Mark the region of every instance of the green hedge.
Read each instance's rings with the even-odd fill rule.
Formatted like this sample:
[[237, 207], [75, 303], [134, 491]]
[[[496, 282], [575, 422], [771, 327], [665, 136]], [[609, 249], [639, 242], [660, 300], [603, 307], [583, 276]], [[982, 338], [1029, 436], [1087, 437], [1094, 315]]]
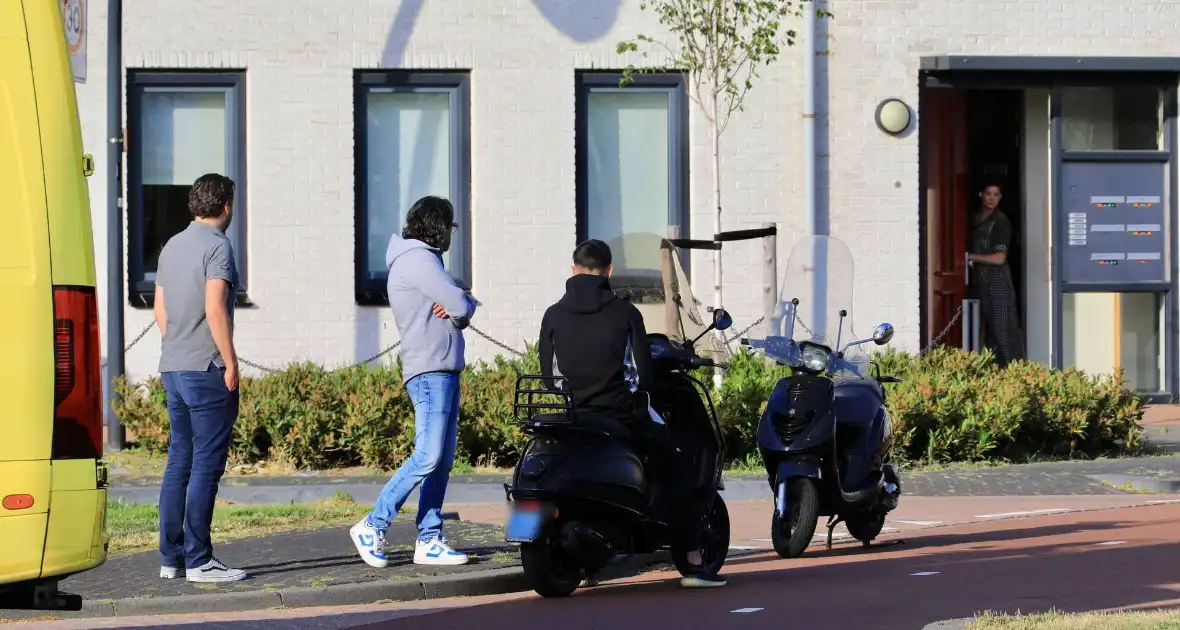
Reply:
[[[892, 351], [877, 356], [882, 373], [902, 377], [902, 383], [889, 386], [889, 403], [901, 460], [933, 462], [997, 460], [1024, 461], [1037, 458], [1138, 453], [1142, 448], [1143, 401], [1117, 377], [1092, 377], [1076, 370], [1054, 371], [1034, 363], [1016, 363], [1002, 370], [993, 366], [990, 355], [940, 349], [920, 358]], [[328, 371], [313, 364], [299, 364], [263, 378], [242, 378], [240, 414], [231, 453], [235, 462], [281, 460], [303, 469], [322, 469], [358, 465], [393, 468], [411, 452], [413, 431], [413, 410], [396, 366]], [[477, 465], [511, 466], [528, 440], [512, 419], [513, 393], [517, 374], [538, 372], [536, 356], [477, 364], [463, 374], [458, 457]], [[734, 462], [756, 453], [755, 432], [760, 412], [777, 379], [787, 374], [786, 368], [770, 367], [759, 357], [741, 354], [733, 359], [720, 393], [712, 393]], [[161, 381], [154, 378], [136, 385], [118, 384], [121, 401], [117, 410], [139, 446], [156, 452], [167, 448], [169, 424]]]

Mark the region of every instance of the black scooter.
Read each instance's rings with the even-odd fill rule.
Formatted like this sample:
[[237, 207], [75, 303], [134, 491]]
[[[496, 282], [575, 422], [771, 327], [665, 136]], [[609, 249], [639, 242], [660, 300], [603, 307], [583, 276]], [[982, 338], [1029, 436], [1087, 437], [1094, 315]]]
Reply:
[[[848, 348], [870, 342], [880, 345], [888, 344], [895, 330], [886, 322], [876, 328], [871, 338], [852, 342], [838, 350], [814, 341], [797, 342], [791, 337], [768, 337], [762, 340], [743, 339], [741, 344], [763, 349], [779, 363], [791, 366], [792, 375], [777, 382], [756, 430], [759, 449], [776, 502], [771, 527], [773, 548], [783, 558], [798, 558], [812, 541], [819, 516], [828, 516], [827, 548], [831, 548], [833, 528], [843, 521], [851, 535], [866, 547], [881, 533], [887, 513], [898, 507], [901, 491], [898, 469], [890, 459], [893, 443], [891, 418], [886, 408], [886, 393], [882, 384], [901, 382], [896, 377], [863, 377], [853, 372], [853, 378], [833, 378], [842, 368]], [[792, 300], [791, 332], [799, 300]], [[840, 327], [848, 312], [840, 311]]]
[[[532, 589], [544, 597], [566, 597], [621, 554], [651, 553], [670, 544], [662, 491], [649, 474], [644, 457], [630, 443], [628, 430], [618, 419], [574, 412], [575, 404], [570, 395], [553, 393], [556, 380], [540, 376], [523, 376], [518, 379], [514, 413], [532, 438], [505, 488], [510, 510], [506, 528], [506, 541], [520, 543], [524, 574]], [[688, 470], [693, 471], [691, 489], [707, 501], [701, 537], [706, 570], [720, 571], [729, 551], [730, 524], [726, 505], [719, 493], [725, 456], [723, 436], [706, 386], [690, 374], [693, 369], [717, 366], [713, 360], [696, 355], [692, 346], [711, 330], [725, 330], [733, 324], [729, 314], [718, 308], [704, 334], [682, 344], [662, 334], [648, 334], [656, 381], [650, 392], [636, 393], [636, 413], [646, 417], [648, 404], [663, 417]], [[689, 569], [684, 550], [672, 549], [674, 563], [684, 575]], [[540, 387], [526, 387], [527, 382], [539, 383]]]

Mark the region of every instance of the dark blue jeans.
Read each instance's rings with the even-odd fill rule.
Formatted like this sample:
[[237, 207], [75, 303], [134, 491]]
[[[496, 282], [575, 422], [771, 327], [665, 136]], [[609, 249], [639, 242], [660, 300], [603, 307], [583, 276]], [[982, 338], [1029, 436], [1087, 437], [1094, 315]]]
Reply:
[[210, 532], [214, 505], [220, 479], [224, 472], [239, 405], [238, 391], [230, 392], [224, 382], [224, 369], [212, 366], [205, 372], [166, 372], [161, 375], [166, 392], [170, 423], [170, 441], [159, 501], [160, 519], [159, 545], [163, 566], [197, 568], [208, 562], [213, 556]]

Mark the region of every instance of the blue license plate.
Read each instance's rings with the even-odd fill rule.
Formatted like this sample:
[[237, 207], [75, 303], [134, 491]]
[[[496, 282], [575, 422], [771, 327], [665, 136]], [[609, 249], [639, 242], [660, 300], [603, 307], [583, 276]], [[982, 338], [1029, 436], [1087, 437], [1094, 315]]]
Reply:
[[539, 535], [542, 523], [542, 513], [537, 510], [515, 510], [510, 515], [506, 527], [506, 542], [533, 543]]

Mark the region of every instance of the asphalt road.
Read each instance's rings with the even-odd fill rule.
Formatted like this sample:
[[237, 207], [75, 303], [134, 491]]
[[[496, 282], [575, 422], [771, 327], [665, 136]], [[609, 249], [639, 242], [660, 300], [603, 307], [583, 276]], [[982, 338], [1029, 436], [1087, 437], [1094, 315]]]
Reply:
[[700, 593], [681, 590], [670, 573], [651, 575], [584, 590], [565, 600], [545, 600], [529, 595], [506, 596], [500, 601], [360, 626], [367, 630], [451, 629], [510, 630], [541, 628], [624, 630], [658, 627], [703, 628], [805, 628], [812, 630], [859, 628], [917, 630], [936, 621], [970, 616], [985, 609], [1029, 612], [1049, 610], [1083, 611], [1121, 607], [1180, 606], [1180, 527], [1180, 504], [1163, 504], [1143, 507], [983, 523], [946, 530], [928, 530], [908, 536], [906, 544], [866, 550], [855, 546], [809, 552], [804, 559], [786, 561], [766, 553], [737, 559], [728, 565], [729, 587]]
[[[786, 561], [766, 551], [732, 559], [725, 570], [731, 581], [727, 588], [698, 592], [682, 590], [671, 572], [653, 573], [588, 589], [562, 600], [544, 600], [530, 593], [328, 608], [277, 609], [230, 613], [42, 622], [26, 626], [39, 629], [123, 628], [330, 629], [358, 628], [370, 630], [559, 628], [563, 630], [677, 628], [869, 628], [918, 630], [936, 621], [968, 617], [986, 609], [1027, 612], [1056, 608], [1069, 611], [1180, 606], [1180, 536], [1180, 497], [1140, 497], [1138, 506], [1118, 502], [1116, 497], [995, 497], [985, 500], [964, 497], [913, 501], [914, 514], [946, 523], [889, 533], [882, 540], [904, 538], [904, 544], [862, 549], [858, 544], [838, 541], [830, 552], [817, 543], [801, 559]], [[737, 539], [758, 538], [762, 529], [752, 517], [734, 532]], [[754, 517], [761, 506], [743, 505], [736, 510]], [[1044, 513], [1049, 509], [1070, 509], [1063, 513]]]

